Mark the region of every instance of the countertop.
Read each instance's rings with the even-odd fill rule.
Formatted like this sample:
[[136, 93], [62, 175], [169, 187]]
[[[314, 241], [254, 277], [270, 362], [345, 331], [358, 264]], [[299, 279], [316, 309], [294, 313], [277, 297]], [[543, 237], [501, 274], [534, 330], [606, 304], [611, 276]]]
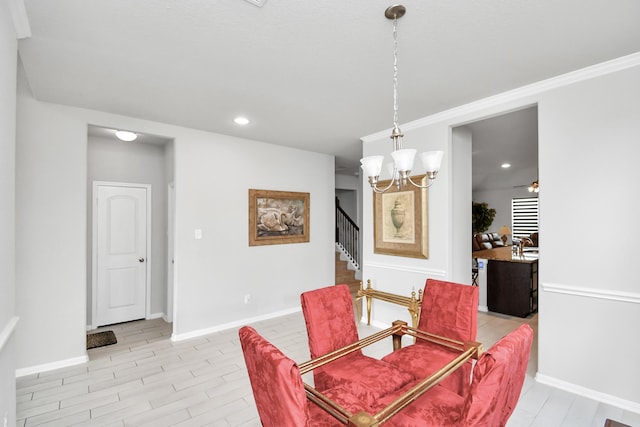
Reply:
[[533, 263], [538, 261], [538, 248], [525, 247], [525, 251], [523, 255], [519, 255], [513, 252], [514, 248], [511, 246], [504, 246], [506, 247], [501, 247], [476, 251], [472, 251], [472, 258], [480, 258], [490, 260], [495, 260], [516, 262], [529, 263]]

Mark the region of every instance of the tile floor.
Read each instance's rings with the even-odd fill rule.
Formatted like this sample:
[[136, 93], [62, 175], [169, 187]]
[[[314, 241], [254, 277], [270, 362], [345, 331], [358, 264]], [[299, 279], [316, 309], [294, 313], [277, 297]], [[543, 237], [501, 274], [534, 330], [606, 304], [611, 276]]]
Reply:
[[[214, 426], [218, 427], [243, 426], [260, 426], [237, 335], [237, 328], [176, 343], [170, 341], [172, 326], [159, 319], [117, 324], [106, 329], [114, 330], [118, 344], [88, 351], [90, 362], [81, 365], [17, 378], [17, 426], [53, 426]], [[536, 383], [533, 379], [537, 364], [537, 345], [535, 340], [526, 380], [518, 405], [508, 424], [509, 427], [531, 426], [602, 427], [607, 417], [632, 426], [640, 427], [640, 415], [632, 413]], [[302, 362], [309, 358], [306, 332], [301, 312], [253, 324], [258, 331], [296, 361]], [[487, 349], [498, 339], [524, 321], [537, 330], [537, 317], [522, 319], [485, 313], [479, 313], [478, 338]], [[367, 349], [368, 354], [379, 357], [391, 350], [390, 338]], [[371, 334], [375, 329], [362, 324], [359, 329], [361, 337]], [[311, 373], [303, 379], [312, 384]]]

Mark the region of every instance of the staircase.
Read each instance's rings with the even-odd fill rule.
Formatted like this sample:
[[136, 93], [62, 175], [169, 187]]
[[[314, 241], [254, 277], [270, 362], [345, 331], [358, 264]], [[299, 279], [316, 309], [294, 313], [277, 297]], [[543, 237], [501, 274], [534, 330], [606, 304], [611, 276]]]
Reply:
[[349, 268], [349, 261], [341, 259], [341, 252], [336, 252], [335, 259], [335, 284], [346, 284], [348, 285], [352, 295], [355, 295], [359, 289], [361, 280], [356, 277], [357, 272]]
[[336, 226], [335, 239], [336, 245], [335, 284], [348, 284], [352, 295], [355, 295], [360, 288], [361, 275], [359, 263], [359, 228], [354, 222], [339, 205], [339, 201], [336, 197]]

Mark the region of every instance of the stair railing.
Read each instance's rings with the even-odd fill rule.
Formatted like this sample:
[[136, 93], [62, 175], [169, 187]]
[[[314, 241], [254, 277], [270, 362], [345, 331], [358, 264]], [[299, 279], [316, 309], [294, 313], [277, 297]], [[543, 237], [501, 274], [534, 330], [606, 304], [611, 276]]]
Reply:
[[347, 256], [350, 257], [354, 265], [359, 269], [360, 263], [359, 236], [359, 228], [346, 212], [341, 208], [337, 199], [336, 200], [336, 214], [335, 222], [336, 226], [335, 237], [335, 242], [342, 247]]

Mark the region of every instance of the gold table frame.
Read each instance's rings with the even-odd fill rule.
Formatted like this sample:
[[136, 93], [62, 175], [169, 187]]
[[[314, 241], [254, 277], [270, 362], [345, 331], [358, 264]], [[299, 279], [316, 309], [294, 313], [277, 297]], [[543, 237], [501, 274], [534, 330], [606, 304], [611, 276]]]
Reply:
[[382, 291], [374, 290], [371, 286], [370, 278], [367, 282], [367, 286], [365, 290], [361, 281], [360, 286], [355, 299], [358, 321], [360, 321], [362, 314], [362, 308], [360, 303], [363, 297], [366, 298], [367, 314], [367, 325], [370, 325], [371, 319], [372, 303], [372, 299], [377, 299], [388, 302], [407, 307], [411, 316], [413, 328], [417, 328], [423, 297], [423, 289], [418, 290], [417, 299], [415, 290], [411, 292], [411, 297], [407, 297]]
[[435, 335], [410, 327], [403, 321], [395, 321], [391, 327], [315, 359], [310, 360], [299, 365], [301, 375], [310, 372], [315, 369], [390, 336], [393, 338], [394, 351], [400, 348], [402, 336], [407, 335], [440, 345], [460, 352], [460, 354], [436, 372], [420, 382], [377, 413], [372, 415], [364, 411], [353, 414], [314, 388], [305, 383], [304, 385], [308, 400], [312, 401], [339, 421], [350, 427], [377, 427], [384, 423], [441, 381], [469, 360], [478, 358], [482, 352], [482, 344], [474, 341], [462, 342]]

